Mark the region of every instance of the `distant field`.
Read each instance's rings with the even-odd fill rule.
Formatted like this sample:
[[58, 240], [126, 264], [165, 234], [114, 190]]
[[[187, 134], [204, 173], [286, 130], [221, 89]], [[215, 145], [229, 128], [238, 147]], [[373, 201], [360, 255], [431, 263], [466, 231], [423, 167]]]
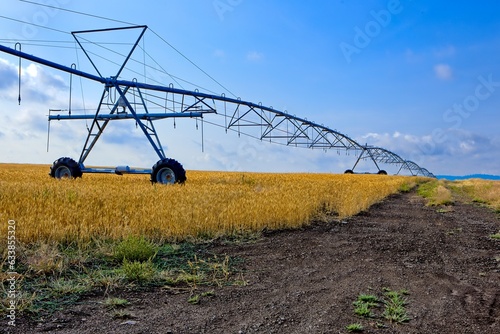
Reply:
[[0, 231], [5, 235], [8, 220], [16, 220], [16, 235], [19, 242], [30, 243], [37, 241], [84, 242], [93, 239], [121, 239], [130, 235], [140, 235], [156, 241], [179, 241], [187, 238], [210, 237], [249, 233], [266, 229], [294, 228], [307, 224], [321, 213], [334, 212], [340, 217], [354, 215], [387, 196], [417, 182], [419, 178], [400, 176], [312, 174], [271, 174], [257, 173], [188, 171], [188, 181], [183, 185], [150, 185], [149, 176], [127, 175], [123, 176], [86, 174], [79, 180], [56, 180], [48, 176], [49, 166], [0, 164], [0, 208], [1, 222]]
[[468, 180], [458, 181], [452, 182], [448, 182], [448, 187], [452, 189], [453, 191], [471, 198], [473, 202], [479, 203], [486, 204], [491, 207], [496, 211], [500, 213], [500, 181], [485, 180], [479, 179], [470, 179]]

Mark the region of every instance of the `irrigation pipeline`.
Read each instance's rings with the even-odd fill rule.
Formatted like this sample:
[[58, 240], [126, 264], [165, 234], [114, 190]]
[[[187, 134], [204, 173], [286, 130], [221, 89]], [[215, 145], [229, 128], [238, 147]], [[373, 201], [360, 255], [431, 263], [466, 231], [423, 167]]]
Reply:
[[[223, 95], [212, 94], [175, 88], [171, 85], [165, 86], [117, 79], [120, 76], [105, 77], [101, 76], [96, 66], [93, 64], [99, 76], [78, 70], [73, 66], [69, 67], [23, 52], [19, 50], [0, 45], [0, 51], [84, 78], [101, 83], [105, 86], [105, 90], [114, 89], [119, 93], [122, 105], [133, 111], [131, 102], [139, 95], [144, 96], [148, 103], [165, 106], [164, 113], [142, 113], [141, 117], [149, 122], [168, 117], [201, 117], [205, 114], [210, 113], [222, 116], [225, 130], [229, 130], [265, 141], [291, 146], [314, 149], [355, 151], [359, 156], [353, 168], [361, 161], [366, 160], [371, 161], [380, 169], [379, 164], [392, 164], [399, 166], [399, 171], [406, 170], [412, 175], [419, 175], [429, 177], [435, 177], [428, 170], [411, 161], [404, 159], [395, 153], [383, 148], [360, 144], [348, 136], [342, 133], [325, 126], [276, 109], [236, 98], [230, 98]], [[112, 113], [107, 116], [100, 115], [100, 120], [132, 118], [126, 115], [113, 114], [119, 102], [117, 101]], [[74, 115], [69, 115], [64, 119], [90, 119], [87, 115]], [[118, 74], [124, 69], [127, 62], [132, 56], [132, 49], [119, 69]], [[147, 29], [147, 25], [115, 29]], [[83, 44], [79, 45], [92, 63], [91, 57], [86, 53]], [[100, 110], [92, 118], [97, 121]], [[152, 129], [144, 129], [145, 133]], [[134, 110], [134, 117], [138, 117]]]

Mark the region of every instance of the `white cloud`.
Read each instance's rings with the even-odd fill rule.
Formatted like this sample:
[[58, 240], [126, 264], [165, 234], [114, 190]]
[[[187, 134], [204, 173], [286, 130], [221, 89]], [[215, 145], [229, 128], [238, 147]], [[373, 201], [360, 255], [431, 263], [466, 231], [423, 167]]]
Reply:
[[39, 66], [36, 65], [32, 63], [31, 64], [30, 63], [26, 69], [26, 72], [30, 77], [35, 78], [38, 76], [38, 70]]
[[420, 63], [425, 59], [425, 55], [418, 53], [417, 53], [413, 50], [409, 48], [407, 49], [406, 50], [404, 56], [407, 62], [411, 64], [415, 64]]
[[223, 59], [227, 56], [226, 55], [225, 51], [220, 49], [216, 49], [215, 51], [214, 49], [213, 56], [216, 58]]
[[431, 134], [418, 136], [411, 134], [404, 134], [397, 131], [392, 134], [388, 133], [368, 133], [355, 139], [362, 143], [366, 142], [371, 145], [387, 149], [399, 155], [404, 159], [413, 161], [435, 174], [444, 174], [463, 175], [477, 173], [500, 174], [498, 163], [500, 159], [500, 142], [497, 137], [489, 137], [468, 131], [455, 129], [449, 129]]
[[434, 51], [434, 53], [435, 57], [440, 58], [446, 58], [453, 57], [456, 53], [456, 49], [455, 47], [451, 45], [446, 45], [448, 46], [442, 47]]
[[256, 51], [252, 51], [248, 53], [246, 57], [247, 59], [247, 60], [255, 62], [257, 61], [261, 61], [264, 57], [263, 53], [260, 53]]
[[453, 77], [453, 71], [451, 67], [447, 64], [438, 64], [434, 66], [434, 72], [437, 78], [441, 80], [451, 80]]

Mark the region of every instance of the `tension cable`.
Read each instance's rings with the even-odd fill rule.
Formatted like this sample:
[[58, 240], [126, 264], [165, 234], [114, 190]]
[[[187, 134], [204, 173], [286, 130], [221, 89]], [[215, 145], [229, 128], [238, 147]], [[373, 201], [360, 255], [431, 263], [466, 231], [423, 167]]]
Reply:
[[[18, 90], [19, 94], [18, 96], [18, 100], [19, 106], [21, 103], [21, 74], [22, 68], [21, 63], [22, 59], [23, 58], [19, 57], [19, 61], [18, 78]], [[21, 43], [17, 42], [15, 45], [15, 50], [21, 52]], [[17, 49], [19, 46], [19, 50]]]

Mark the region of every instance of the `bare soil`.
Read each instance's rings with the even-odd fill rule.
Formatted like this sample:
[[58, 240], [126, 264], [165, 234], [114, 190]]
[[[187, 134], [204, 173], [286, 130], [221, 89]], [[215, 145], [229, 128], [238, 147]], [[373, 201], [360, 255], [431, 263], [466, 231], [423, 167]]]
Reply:
[[[301, 229], [265, 233], [261, 239], [255, 242], [225, 244], [219, 243], [213, 245], [210, 251], [243, 259], [239, 266], [247, 284], [218, 287], [200, 287], [196, 293], [213, 290], [213, 295], [201, 297], [199, 304], [188, 304], [189, 293], [160, 288], [140, 292], [114, 291], [110, 296], [128, 299], [130, 303], [123, 311], [129, 318], [117, 318], [102, 304], [106, 297], [101, 293], [85, 297], [78, 303], [37, 324], [21, 316], [15, 328], [1, 325], [0, 333], [254, 333], [347, 333], [346, 326], [355, 323], [363, 324], [364, 333], [500, 333], [500, 241], [488, 237], [500, 230], [500, 221], [497, 214], [486, 208], [475, 205], [458, 203], [451, 207], [443, 208], [426, 206], [425, 201], [414, 193], [393, 195], [357, 216], [341, 221], [331, 217], [328, 222], [318, 222]], [[363, 318], [355, 315], [353, 303], [361, 292], [381, 296], [385, 288], [408, 291], [406, 308], [410, 320], [402, 324], [392, 323], [382, 317], [383, 306], [374, 310], [375, 318]]]

